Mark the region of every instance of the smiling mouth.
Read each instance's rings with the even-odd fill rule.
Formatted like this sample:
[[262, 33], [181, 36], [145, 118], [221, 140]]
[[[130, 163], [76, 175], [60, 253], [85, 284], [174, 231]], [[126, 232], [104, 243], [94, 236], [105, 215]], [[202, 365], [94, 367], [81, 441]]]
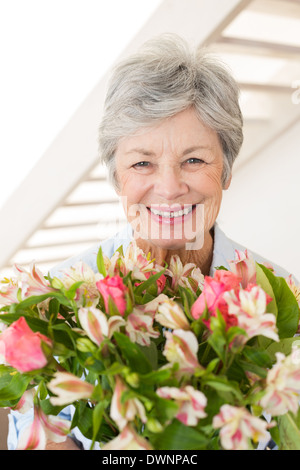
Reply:
[[157, 216], [161, 217], [165, 219], [172, 219], [179, 218], [185, 216], [189, 214], [195, 209], [196, 205], [197, 204], [195, 204], [184, 208], [177, 211], [172, 211], [171, 209], [165, 210], [160, 210], [156, 209], [153, 207], [147, 207], [147, 210], [154, 215]]

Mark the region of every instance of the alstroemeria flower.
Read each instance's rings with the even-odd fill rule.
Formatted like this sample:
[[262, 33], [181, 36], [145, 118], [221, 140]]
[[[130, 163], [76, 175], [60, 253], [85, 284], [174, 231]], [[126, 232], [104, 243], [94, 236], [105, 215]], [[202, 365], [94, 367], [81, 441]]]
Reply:
[[101, 344], [105, 337], [108, 337], [108, 323], [106, 315], [100, 310], [95, 307], [89, 307], [85, 308], [81, 307], [78, 311], [79, 320], [82, 327], [93, 342], [99, 346]]
[[14, 322], [0, 334], [0, 353], [4, 358], [5, 362], [21, 372], [27, 372], [42, 368], [47, 364], [48, 360], [42, 348], [42, 342], [43, 342], [52, 347], [52, 343], [50, 339], [38, 332], [33, 332], [28, 325], [24, 317], [20, 317], [17, 321]]
[[87, 334], [92, 341], [99, 346], [105, 338], [111, 338], [115, 331], [119, 331], [120, 327], [125, 325], [126, 323], [123, 317], [116, 315], [114, 315], [109, 318], [99, 309], [95, 307], [91, 307], [83, 308], [83, 307], [78, 310], [78, 314], [81, 325], [83, 329]]
[[148, 441], [136, 433], [136, 431], [128, 424], [117, 437], [113, 439], [102, 447], [102, 451], [109, 450], [153, 450], [151, 446]]
[[18, 281], [15, 279], [5, 279], [0, 281], [0, 306], [9, 305], [15, 303], [19, 303], [18, 292], [20, 288], [19, 287]]
[[253, 257], [248, 253], [247, 249], [243, 252], [244, 251], [235, 250], [235, 259], [228, 262], [231, 271], [237, 276], [241, 278], [241, 284], [243, 288], [246, 288], [248, 284], [256, 284], [256, 263]]
[[28, 412], [33, 406], [33, 399], [35, 395], [36, 391], [35, 389], [29, 389], [31, 390], [26, 390], [16, 405], [10, 409], [17, 411], [22, 414], [24, 414]]
[[246, 450], [251, 448], [249, 440], [253, 440], [256, 444], [259, 441], [269, 441], [269, 434], [267, 430], [271, 425], [259, 418], [254, 416], [245, 408], [232, 406], [225, 404], [220, 409], [218, 415], [214, 416], [212, 425], [216, 429], [221, 428], [220, 433], [220, 439], [222, 447], [226, 450]]
[[47, 441], [47, 439], [56, 443], [60, 443], [65, 441], [70, 430], [71, 422], [61, 418], [59, 416], [45, 415], [40, 407], [34, 406], [34, 418], [32, 424], [23, 430], [20, 435], [17, 447], [17, 450], [45, 450]]
[[172, 399], [178, 404], [179, 408], [176, 418], [180, 421], [187, 426], [195, 426], [198, 424], [198, 420], [207, 416], [204, 410], [207, 404], [207, 398], [202, 392], [195, 389], [192, 386], [188, 385], [182, 388], [172, 387], [167, 386], [159, 388], [156, 392], [161, 398]]
[[155, 315], [157, 312], [160, 305], [165, 302], [169, 300], [169, 297], [166, 295], [161, 293], [151, 301], [139, 306], [139, 310], [142, 310], [144, 314], [150, 315], [154, 320]]
[[254, 285], [242, 290], [242, 289], [237, 292], [231, 291], [224, 294], [224, 298], [228, 305], [228, 309], [229, 313], [236, 316], [238, 326], [246, 331], [247, 336], [246, 340], [254, 336], [262, 335], [274, 340], [275, 341], [279, 341], [276, 324], [276, 317], [271, 313], [266, 313], [267, 305], [271, 299], [263, 290], [260, 286]]
[[106, 272], [108, 276], [112, 277], [118, 274], [119, 274], [119, 263], [122, 259], [121, 255], [117, 250], [110, 259], [104, 254], [102, 254], [103, 259]]
[[299, 360], [295, 360], [295, 356], [292, 354], [286, 357], [284, 354], [278, 352], [276, 355], [277, 362], [268, 372], [266, 383], [266, 393], [260, 401], [260, 404], [266, 412], [271, 414], [273, 416], [277, 416], [285, 414], [290, 411], [296, 415], [299, 408], [300, 392], [300, 373]]
[[115, 304], [121, 316], [123, 316], [125, 312], [127, 303], [126, 300], [127, 287], [123, 283], [123, 279], [117, 275], [113, 277], [106, 276], [104, 279], [99, 280], [96, 284], [97, 288], [102, 296], [104, 301], [105, 307], [107, 314], [109, 311], [109, 299], [111, 298]]
[[75, 300], [78, 306], [92, 306], [96, 305], [99, 299], [100, 295], [95, 283], [104, 277], [100, 274], [95, 272], [84, 262], [81, 261], [73, 266], [63, 271], [63, 275], [60, 279], [66, 289], [69, 289], [74, 283], [78, 282], [82, 282], [81, 286], [77, 288]]
[[113, 395], [111, 403], [110, 414], [111, 418], [113, 419], [120, 430], [122, 430], [127, 424], [129, 422], [134, 420], [136, 416], [140, 418], [143, 423], [146, 423], [147, 420], [144, 407], [141, 401], [136, 398], [131, 398], [122, 403], [122, 394], [128, 390], [127, 386], [125, 384], [119, 376], [116, 376], [116, 381]]
[[125, 275], [131, 272], [132, 279], [143, 281], [147, 280], [147, 273], [152, 272], [154, 268], [154, 262], [150, 259], [149, 254], [147, 257], [141, 248], [138, 247], [136, 241], [132, 241], [129, 245], [126, 251], [122, 261], [121, 268], [121, 272]]
[[184, 312], [180, 306], [174, 301], [168, 298], [166, 301], [158, 305], [158, 310], [155, 316], [156, 321], [160, 323], [163, 326], [174, 329], [182, 329], [186, 330], [190, 329], [190, 325]]
[[16, 276], [10, 279], [1, 280], [0, 285], [0, 305], [8, 305], [14, 303], [18, 303], [29, 296], [40, 295], [55, 291], [50, 285], [50, 284], [36, 266], [32, 262], [29, 272], [18, 265], [14, 265], [14, 271]]
[[202, 290], [204, 285], [204, 276], [201, 271], [199, 267], [194, 267], [188, 276], [182, 276], [177, 285], [187, 288], [191, 290], [195, 293], [199, 290], [198, 289]]
[[138, 309], [139, 308], [134, 308], [133, 312], [128, 315], [127, 322], [125, 329], [127, 334], [132, 342], [137, 343], [143, 346], [149, 346], [151, 338], [156, 338], [160, 336], [160, 332], [153, 329], [153, 320], [151, 316], [143, 313], [143, 311]]
[[50, 402], [55, 406], [59, 406], [66, 405], [72, 403], [77, 400], [84, 399], [89, 399], [92, 395], [95, 387], [91, 384], [82, 380], [76, 376], [70, 373], [66, 372], [56, 372], [54, 377], [47, 385], [48, 389], [56, 396], [50, 398]]
[[205, 276], [204, 284], [202, 292], [191, 308], [191, 313], [194, 319], [199, 319], [207, 308], [210, 314], [216, 315], [216, 310], [218, 309], [226, 315], [228, 312], [228, 308], [224, 298], [224, 293], [230, 290], [239, 288], [240, 282], [241, 279], [229, 271], [221, 270], [216, 270], [213, 278], [209, 276]]
[[17, 274], [17, 279], [19, 283], [19, 287], [21, 288], [21, 298], [24, 299], [30, 296], [40, 295], [56, 291], [50, 285], [49, 281], [45, 279], [45, 278], [39, 269], [38, 270], [33, 262], [30, 267], [30, 271], [28, 272], [23, 268], [16, 264], [14, 267]]
[[165, 335], [167, 339], [163, 353], [167, 359], [170, 364], [179, 363], [179, 374], [182, 375], [194, 373], [196, 369], [200, 369], [201, 367], [199, 363], [197, 358], [198, 346], [198, 342], [196, 337], [193, 332], [180, 329], [172, 331], [174, 332], [165, 331]]
[[[178, 286], [192, 288], [195, 292], [199, 286], [202, 290], [204, 278], [199, 268], [193, 263], [188, 263], [185, 265], [183, 265], [178, 255], [172, 255], [169, 266], [166, 272], [172, 279], [172, 283], [171, 286], [173, 290], [177, 290]], [[190, 277], [193, 280], [190, 284], [189, 281]]]

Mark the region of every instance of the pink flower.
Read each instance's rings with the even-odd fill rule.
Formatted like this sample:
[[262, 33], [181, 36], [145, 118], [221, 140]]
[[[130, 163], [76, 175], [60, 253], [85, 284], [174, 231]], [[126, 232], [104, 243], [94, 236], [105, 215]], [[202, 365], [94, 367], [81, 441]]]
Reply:
[[285, 414], [290, 411], [296, 415], [299, 407], [300, 383], [300, 376], [299, 359], [292, 354], [286, 357], [281, 353], [276, 353], [277, 363], [268, 371], [267, 380], [266, 393], [260, 401], [260, 404], [267, 413], [269, 413], [273, 416], [277, 416]]
[[143, 314], [143, 311], [136, 308], [130, 313], [127, 319], [126, 332], [132, 342], [137, 343], [143, 346], [150, 346], [150, 338], [159, 338], [160, 332], [153, 329], [153, 319], [151, 315]]
[[122, 278], [117, 275], [112, 277], [107, 276], [103, 279], [99, 280], [96, 285], [99, 291], [103, 298], [105, 306], [106, 311], [109, 312], [109, 297], [114, 302], [121, 316], [123, 316], [125, 312], [127, 303], [126, 300], [127, 287], [123, 283]]
[[178, 363], [179, 367], [178, 374], [183, 375], [190, 374], [196, 372], [194, 371], [201, 368], [197, 357], [198, 347], [198, 342], [196, 337], [193, 332], [180, 329], [176, 329], [172, 333], [166, 330], [165, 335], [167, 339], [163, 353], [167, 359], [170, 364], [174, 364]]
[[247, 250], [244, 252], [235, 249], [236, 256], [234, 261], [229, 261], [229, 265], [232, 272], [237, 276], [241, 278], [241, 284], [243, 288], [246, 288], [248, 284], [256, 284], [256, 263], [253, 257], [249, 254]]
[[240, 408], [225, 404], [221, 407], [218, 415], [214, 416], [212, 425], [216, 429], [221, 428], [220, 433], [220, 438], [222, 447], [227, 450], [244, 450], [251, 449], [249, 440], [253, 440], [255, 443], [259, 441], [269, 441], [269, 434], [266, 429], [271, 426], [272, 426], [265, 421], [254, 416], [245, 408]]
[[70, 430], [70, 422], [57, 416], [45, 415], [40, 407], [34, 406], [34, 419], [31, 425], [26, 428], [21, 432], [16, 450], [45, 450], [47, 441], [48, 440], [58, 443], [64, 442], [65, 441]]
[[196, 390], [191, 386], [188, 385], [182, 388], [172, 387], [167, 386], [159, 388], [156, 392], [161, 398], [172, 399], [178, 404], [179, 408], [176, 418], [180, 421], [187, 426], [195, 426], [198, 424], [198, 420], [207, 416], [204, 410], [207, 404], [207, 399], [204, 394], [200, 391]]
[[245, 330], [248, 339], [254, 336], [262, 335], [272, 339], [275, 341], [279, 341], [276, 324], [276, 317], [271, 313], [266, 313], [267, 305], [271, 299], [263, 290], [260, 286], [254, 285], [248, 285], [247, 289], [242, 289], [237, 292], [232, 291], [224, 293], [224, 298], [228, 305], [228, 312], [232, 315], [236, 317], [238, 326]]
[[152, 450], [151, 446], [147, 440], [137, 434], [135, 430], [129, 425], [127, 425], [118, 436], [103, 446], [102, 449], [103, 451], [108, 450]]
[[224, 293], [234, 289], [238, 289], [241, 279], [229, 271], [221, 270], [216, 270], [213, 278], [208, 276], [205, 277], [203, 290], [201, 294], [192, 306], [191, 313], [194, 319], [199, 319], [207, 308], [210, 314], [215, 316], [217, 308], [221, 312], [226, 322], [228, 327], [231, 326], [236, 325], [236, 320], [232, 317], [228, 316], [228, 307], [224, 298]]
[[92, 395], [95, 387], [91, 384], [82, 380], [76, 376], [70, 373], [66, 372], [56, 372], [54, 377], [47, 385], [48, 389], [57, 397], [51, 397], [50, 402], [55, 406], [60, 406], [64, 405], [69, 404], [77, 400], [90, 398]]
[[123, 402], [122, 401], [122, 394], [129, 390], [119, 376], [116, 376], [116, 380], [115, 387], [111, 403], [110, 414], [111, 417], [115, 422], [121, 431], [129, 422], [134, 420], [137, 415], [144, 424], [147, 420], [144, 407], [140, 400], [136, 398], [130, 398]]
[[42, 368], [46, 365], [48, 361], [43, 351], [42, 345], [43, 341], [51, 347], [52, 343], [50, 339], [38, 332], [33, 332], [28, 326], [24, 317], [20, 317], [17, 321], [11, 324], [0, 336], [0, 351], [7, 363], [21, 372], [27, 372], [33, 370]]

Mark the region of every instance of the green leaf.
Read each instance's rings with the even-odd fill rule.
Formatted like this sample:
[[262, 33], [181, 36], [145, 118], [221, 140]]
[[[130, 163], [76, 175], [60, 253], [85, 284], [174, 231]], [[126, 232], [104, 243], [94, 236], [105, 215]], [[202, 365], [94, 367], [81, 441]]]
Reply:
[[280, 442], [280, 450], [300, 450], [300, 434], [299, 423], [296, 422], [296, 417], [289, 413], [285, 414], [285, 415], [278, 417], [278, 423]]
[[70, 307], [70, 303], [68, 299], [65, 295], [60, 292], [56, 292], [55, 291], [36, 296], [31, 296], [29, 297], [17, 304], [11, 304], [9, 313], [21, 313], [19, 312], [25, 310], [29, 307], [36, 305], [49, 298], [55, 298], [62, 304]]
[[140, 295], [146, 290], [159, 279], [164, 272], [165, 272], [166, 268], [163, 269], [163, 270], [154, 275], [151, 275], [147, 280], [143, 282], [138, 286], [136, 288], [134, 292], [134, 294], [138, 296]]
[[130, 368], [134, 371], [143, 374], [145, 374], [152, 371], [152, 366], [148, 359], [144, 354], [141, 349], [137, 344], [131, 342], [129, 338], [125, 335], [119, 332], [115, 332], [114, 335], [115, 340], [123, 355], [126, 359]]
[[147, 374], [140, 375], [141, 382], [146, 385], [150, 385], [159, 384], [166, 381], [170, 378], [171, 374], [171, 369], [160, 369], [162, 370], [153, 371]]
[[215, 328], [211, 335], [209, 337], [207, 341], [209, 344], [220, 358], [224, 363], [225, 361], [225, 356], [226, 338], [225, 338], [223, 330], [219, 328]]
[[260, 349], [256, 347], [245, 346], [243, 350], [243, 356], [250, 361], [261, 367], [269, 368], [272, 366], [272, 362], [270, 358], [270, 356], [266, 350]]
[[275, 276], [272, 272], [263, 265], [259, 265], [268, 279], [273, 291], [278, 309], [276, 326], [277, 325], [279, 337], [281, 339], [291, 337], [296, 334], [299, 322], [299, 318], [300, 312], [298, 304], [294, 295], [284, 278]]
[[50, 415], [57, 415], [65, 408], [65, 404], [64, 406], [53, 406], [50, 401], [50, 397], [39, 401], [41, 407], [45, 414]]
[[48, 322], [25, 314], [16, 313], [12, 314], [8, 313], [9, 314], [1, 315], [1, 321], [10, 325], [11, 324], [18, 320], [22, 315], [25, 319], [29, 327], [35, 332], [39, 332], [45, 335], [46, 337], [48, 334]]
[[272, 286], [263, 268], [268, 269], [263, 266], [259, 265], [261, 264], [256, 263], [256, 281], [259, 286], [273, 299], [268, 305], [268, 313], [273, 313], [276, 317], [277, 319], [278, 310], [275, 297]]
[[177, 420], [175, 419], [169, 426], [167, 426], [163, 432], [150, 437], [150, 441], [156, 450], [194, 450], [203, 449], [208, 442], [208, 440], [205, 435], [204, 435], [195, 429], [186, 426]]
[[245, 335], [247, 335], [246, 334], [245, 330], [237, 326], [234, 326], [227, 329], [226, 333], [227, 344], [229, 344], [233, 341], [236, 336]]
[[103, 415], [105, 408], [108, 404], [104, 401], [98, 403], [95, 407], [93, 411], [93, 422], [92, 420], [93, 426], [93, 431], [92, 442], [90, 448], [92, 450], [94, 446], [100, 427], [102, 423]]
[[67, 348], [74, 349], [76, 348], [76, 339], [77, 339], [79, 335], [70, 328], [66, 323], [62, 321], [52, 325], [51, 329], [53, 333], [56, 342], [64, 344]]
[[102, 248], [100, 245], [97, 256], [97, 266], [99, 273], [103, 275], [105, 278], [107, 274], [105, 266], [103, 255]]
[[296, 339], [299, 337], [292, 337], [290, 338], [285, 338], [278, 342], [274, 342], [269, 346], [266, 349], [266, 353], [270, 356], [271, 360], [275, 362], [276, 360], [275, 354], [278, 352], [282, 352], [285, 356], [289, 355], [291, 353], [293, 344], [296, 343], [295, 345], [299, 345], [300, 343], [299, 339]]
[[[81, 402], [77, 404], [75, 412], [72, 421], [71, 427], [72, 429], [77, 426], [84, 436], [89, 439], [93, 440], [93, 409], [88, 406], [85, 402]], [[107, 424], [102, 421], [100, 428], [96, 437], [96, 441], [103, 442], [110, 440], [116, 435]]]
[[108, 298], [108, 314], [111, 316], [115, 315], [120, 316], [120, 313], [117, 307], [115, 302], [114, 301], [110, 295]]
[[238, 383], [231, 381], [229, 381], [226, 377], [214, 376], [213, 375], [207, 379], [205, 379], [205, 384], [208, 385], [214, 389], [218, 391], [225, 392], [229, 392], [236, 396], [238, 399], [242, 400], [243, 397], [241, 391], [240, 391]]
[[65, 290], [64, 291], [64, 295], [68, 298], [66, 299], [72, 300], [74, 299], [78, 288], [82, 285], [84, 281], [78, 281], [71, 285], [69, 289]]
[[158, 366], [158, 355], [157, 348], [156, 344], [152, 341], [150, 341], [150, 345], [148, 346], [144, 346], [138, 345], [138, 346], [150, 363], [153, 370], [156, 370]]
[[267, 369], [265, 369], [255, 364], [244, 361], [240, 361], [239, 363], [240, 365], [243, 369], [246, 373], [246, 371], [251, 372], [257, 375], [262, 378], [266, 378], [267, 376]]
[[14, 369], [6, 366], [0, 366], [0, 407], [2, 401], [10, 400], [16, 400], [20, 398], [26, 390], [32, 378], [18, 372]]

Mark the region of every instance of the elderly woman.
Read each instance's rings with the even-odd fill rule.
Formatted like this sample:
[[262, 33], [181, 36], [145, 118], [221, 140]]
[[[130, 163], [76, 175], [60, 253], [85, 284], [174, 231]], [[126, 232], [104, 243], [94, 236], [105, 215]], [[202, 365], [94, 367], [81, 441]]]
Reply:
[[[124, 230], [102, 244], [103, 251], [110, 257], [121, 244], [125, 249], [132, 238], [136, 238], [138, 246], [151, 255], [160, 264], [168, 262], [172, 254], [178, 254], [183, 263], [194, 262], [205, 275], [211, 274], [215, 266], [228, 265], [227, 261], [233, 259], [236, 249], [245, 249], [227, 238], [216, 223], [222, 199], [222, 192], [230, 187], [232, 167], [243, 141], [243, 121], [239, 105], [239, 93], [238, 86], [225, 67], [213, 57], [200, 51], [192, 51], [183, 40], [173, 35], [164, 35], [145, 44], [140, 52], [126, 59], [115, 67], [109, 84], [100, 131], [100, 150], [102, 162], [108, 166], [109, 178], [122, 201], [129, 225]], [[67, 267], [81, 258], [97, 271], [96, 262], [98, 244], [83, 254], [67, 261], [61, 267]], [[263, 262], [263, 258], [254, 254], [258, 261]], [[280, 267], [277, 274], [284, 274]]]
[[[122, 201], [128, 222], [126, 229], [101, 245], [106, 256], [111, 256], [121, 244], [125, 248], [134, 237], [138, 246], [162, 264], [170, 260], [171, 255], [178, 254], [183, 263], [194, 262], [205, 275], [213, 274], [215, 266], [228, 266], [228, 260], [234, 259], [235, 249], [244, 250], [241, 246], [228, 239], [216, 223], [222, 199], [222, 192], [230, 187], [232, 167], [243, 141], [243, 121], [238, 101], [239, 93], [237, 85], [224, 66], [215, 59], [201, 51], [192, 52], [184, 41], [174, 35], [165, 35], [147, 43], [141, 51], [118, 64], [114, 70], [109, 84], [103, 118], [100, 128], [100, 141], [101, 159], [107, 165], [110, 179]], [[65, 268], [82, 259], [96, 270], [96, 257], [99, 246], [94, 246], [87, 252], [69, 260], [58, 268]], [[12, 414], [9, 447], [14, 448], [19, 430], [22, 426], [16, 414]], [[89, 444], [75, 429], [74, 435], [88, 450]], [[74, 442], [70, 440], [54, 448], [74, 448]], [[273, 266], [279, 275], [288, 276], [281, 268]], [[260, 256], [253, 254], [257, 261], [265, 262]]]

